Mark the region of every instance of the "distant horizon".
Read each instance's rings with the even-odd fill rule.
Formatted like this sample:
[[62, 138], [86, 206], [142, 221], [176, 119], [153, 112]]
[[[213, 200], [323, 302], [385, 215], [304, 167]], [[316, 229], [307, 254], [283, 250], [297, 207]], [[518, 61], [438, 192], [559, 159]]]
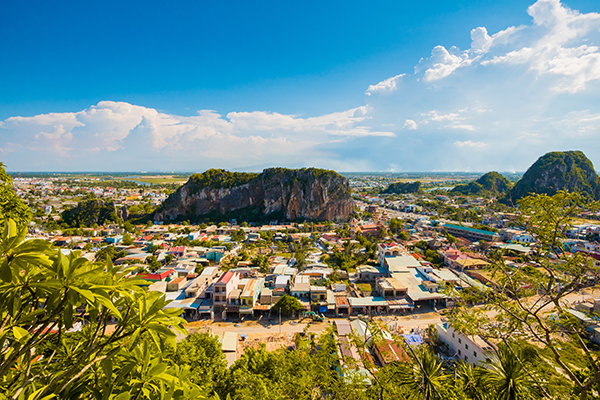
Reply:
[[[121, 174], [144, 175], [157, 174], [164, 175], [189, 174], [202, 173], [206, 171], [186, 171], [182, 170], [168, 171], [86, 171], [22, 171], [5, 170], [10, 174], [27, 174], [31, 175], [40, 174], [91, 174], [107, 175], [114, 174]], [[332, 170], [342, 175], [361, 174], [377, 174], [396, 175], [419, 174], [468, 174], [472, 175], [483, 174], [493, 171], [404, 171], [400, 172], [380, 171], [340, 171]], [[527, 171], [494, 171], [503, 174], [522, 174]], [[233, 172], [245, 172], [249, 173], [261, 171], [244, 171], [232, 169], [217, 168]], [[317, 167], [303, 167], [306, 168], [319, 168]], [[288, 168], [291, 169], [301, 169], [299, 168]], [[272, 168], [279, 168], [277, 167], [269, 167]]]

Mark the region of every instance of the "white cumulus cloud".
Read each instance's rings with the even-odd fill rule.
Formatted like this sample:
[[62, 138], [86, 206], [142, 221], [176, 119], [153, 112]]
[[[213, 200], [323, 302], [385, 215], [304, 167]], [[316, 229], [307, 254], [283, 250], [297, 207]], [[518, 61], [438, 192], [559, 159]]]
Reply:
[[370, 85], [367, 90], [365, 94], [369, 96], [373, 93], [381, 93], [392, 92], [396, 90], [399, 82], [402, 77], [407, 75], [403, 73], [387, 79], [374, 85]]
[[415, 130], [418, 128], [418, 124], [414, 120], [408, 119], [405, 122], [403, 127], [406, 129], [411, 130]]
[[85, 170], [114, 168], [137, 160], [140, 169], [152, 169], [195, 168], [201, 165], [212, 166], [211, 162], [221, 163], [225, 160], [238, 160], [241, 166], [263, 163], [265, 156], [272, 162], [300, 162], [321, 153], [320, 146], [360, 137], [393, 137], [394, 133], [368, 126], [370, 109], [366, 106], [310, 118], [304, 118], [272, 112], [232, 112], [227, 114], [226, 118], [214, 111], [201, 109], [196, 116], [180, 116], [163, 113], [154, 109], [121, 102], [104, 101], [76, 113], [42, 114], [30, 117], [12, 117], [0, 122], [0, 148], [9, 158], [13, 157], [11, 143], [19, 142], [26, 146], [34, 165], [24, 163], [23, 158], [7, 161], [12, 168], [31, 169], [63, 165]]

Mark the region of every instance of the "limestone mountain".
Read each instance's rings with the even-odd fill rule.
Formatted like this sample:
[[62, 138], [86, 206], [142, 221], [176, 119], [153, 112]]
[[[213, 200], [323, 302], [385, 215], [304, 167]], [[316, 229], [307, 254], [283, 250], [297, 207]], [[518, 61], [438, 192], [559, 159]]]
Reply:
[[123, 209], [117, 208], [113, 202], [90, 197], [81, 201], [73, 208], [63, 211], [61, 215], [64, 222], [71, 227], [87, 227], [95, 225], [93, 224], [102, 225], [106, 223], [116, 222], [119, 218], [126, 219]]
[[382, 193], [387, 194], [401, 194], [418, 193], [421, 189], [421, 181], [416, 181], [414, 182], [398, 182], [390, 184]]
[[200, 174], [193, 174], [185, 185], [179, 188], [167, 198], [154, 214], [154, 219], [160, 221], [188, 220], [193, 221], [212, 221], [235, 218], [240, 221], [262, 221], [270, 219], [285, 220], [322, 220], [343, 221], [348, 220], [353, 209], [349, 184], [346, 178], [334, 171], [312, 168], [294, 169], [278, 168], [269, 168], [259, 174], [253, 173], [239, 173], [222, 170], [212, 169]]
[[514, 204], [520, 199], [530, 194], [544, 194], [553, 195], [563, 189], [585, 193], [596, 199], [600, 198], [600, 179], [594, 169], [592, 162], [580, 151], [566, 151], [564, 152], [550, 152], [540, 157], [526, 172], [510, 191], [506, 200]]
[[485, 174], [475, 181], [465, 184], [461, 184], [454, 187], [450, 192], [450, 194], [461, 195], [473, 195], [482, 196], [491, 194], [496, 196], [504, 194], [510, 189], [511, 185], [507, 178], [506, 178], [497, 172], [493, 171]]

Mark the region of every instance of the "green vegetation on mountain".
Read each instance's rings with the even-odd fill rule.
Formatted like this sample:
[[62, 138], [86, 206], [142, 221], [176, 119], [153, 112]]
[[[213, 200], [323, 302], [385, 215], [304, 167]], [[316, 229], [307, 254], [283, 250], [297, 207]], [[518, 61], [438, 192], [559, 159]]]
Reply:
[[106, 223], [116, 222], [119, 220], [114, 203], [111, 201], [106, 201], [96, 198], [93, 195], [81, 201], [73, 208], [62, 212], [62, 220], [70, 227], [89, 227], [95, 225], [102, 225]]
[[584, 193], [588, 196], [596, 199], [600, 198], [600, 179], [594, 169], [592, 162], [580, 151], [568, 151], [564, 152], [550, 152], [540, 157], [526, 172], [509, 192], [506, 200], [514, 204], [522, 198], [531, 194], [544, 194], [553, 195], [562, 190]]
[[390, 184], [382, 193], [387, 194], [403, 194], [416, 193], [420, 192], [422, 183], [419, 180], [414, 182], [398, 182]]
[[503, 176], [497, 172], [493, 171], [485, 174], [475, 181], [467, 184], [461, 184], [454, 187], [449, 193], [456, 195], [472, 195], [479, 196], [492, 195], [497, 196], [505, 193], [511, 188], [511, 183]]
[[260, 175], [257, 173], [233, 172], [221, 169], [210, 169], [202, 173], [194, 174], [188, 179], [200, 187], [206, 187], [214, 189], [229, 188], [246, 184]]
[[244, 221], [295, 220], [347, 220], [352, 210], [352, 202], [348, 180], [335, 171], [313, 168], [292, 169], [282, 168], [269, 168], [260, 173], [239, 173], [213, 169], [200, 174], [193, 175], [188, 182], [169, 196], [154, 213], [154, 219], [160, 221], [219, 221], [233, 219]]

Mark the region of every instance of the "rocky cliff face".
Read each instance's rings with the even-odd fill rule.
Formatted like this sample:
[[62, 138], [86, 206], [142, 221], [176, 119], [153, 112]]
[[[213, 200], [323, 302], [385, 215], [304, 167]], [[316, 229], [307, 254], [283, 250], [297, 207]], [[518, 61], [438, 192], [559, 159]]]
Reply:
[[235, 218], [241, 221], [258, 221], [267, 218], [292, 221], [297, 220], [322, 220], [343, 221], [348, 220], [353, 209], [349, 185], [347, 179], [333, 171], [310, 168], [295, 170], [280, 168], [265, 169], [261, 174], [233, 173], [221, 170], [209, 170], [202, 174], [193, 175], [186, 184], [169, 196], [153, 216], [158, 221], [184, 220], [197, 221], [204, 219], [216, 220], [226, 217]]
[[507, 201], [514, 203], [523, 197], [533, 193], [553, 195], [560, 190], [576, 191], [585, 193], [596, 199], [600, 198], [600, 179], [596, 173], [590, 160], [580, 151], [568, 151], [564, 152], [554, 152], [548, 153], [539, 158], [526, 172], [507, 195]]

